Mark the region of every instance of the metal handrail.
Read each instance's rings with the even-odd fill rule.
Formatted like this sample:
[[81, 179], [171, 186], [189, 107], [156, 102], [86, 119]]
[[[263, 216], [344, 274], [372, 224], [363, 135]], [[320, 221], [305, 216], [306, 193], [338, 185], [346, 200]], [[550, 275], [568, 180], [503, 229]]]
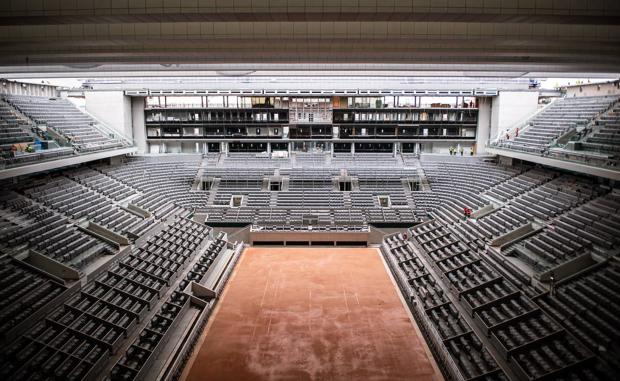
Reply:
[[[533, 119], [548, 108], [558, 100], [556, 98], [549, 103], [543, 107], [537, 110], [534, 114], [530, 115], [527, 119], [521, 120], [513, 125], [506, 130], [510, 135], [514, 135], [517, 128], [520, 128], [520, 132], [524, 132], [527, 128], [526, 128]], [[487, 142], [487, 146], [493, 146], [497, 145], [500, 141], [504, 133], [498, 131], [498, 135], [493, 139], [490, 138]]]
[[100, 131], [109, 135], [115, 135], [120, 137], [120, 140], [124, 140], [130, 143], [130, 145], [135, 146], [136, 144], [134, 137], [129, 137], [123, 133], [117, 130], [110, 126], [106, 123], [100, 120], [100, 119], [89, 112], [84, 108], [76, 106], [82, 112], [91, 118], [95, 121], [94, 127], [100, 130]]

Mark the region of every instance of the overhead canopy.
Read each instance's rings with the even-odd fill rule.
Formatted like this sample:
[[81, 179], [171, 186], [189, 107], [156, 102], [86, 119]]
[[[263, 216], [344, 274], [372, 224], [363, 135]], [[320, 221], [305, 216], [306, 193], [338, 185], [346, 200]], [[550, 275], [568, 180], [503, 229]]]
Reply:
[[620, 3], [616, 0], [565, 1], [549, 0], [287, 0], [0, 0], [0, 67], [0, 72], [9, 73], [22, 70], [36, 71], [40, 64], [75, 71], [94, 71], [102, 64], [216, 64], [223, 71], [230, 62], [253, 66], [279, 64], [279, 70], [289, 64], [324, 64], [318, 70], [365, 70], [363, 64], [401, 64], [412, 70], [442, 70], [446, 66], [462, 70], [511, 71], [517, 67], [525, 71], [548, 72], [620, 72]]

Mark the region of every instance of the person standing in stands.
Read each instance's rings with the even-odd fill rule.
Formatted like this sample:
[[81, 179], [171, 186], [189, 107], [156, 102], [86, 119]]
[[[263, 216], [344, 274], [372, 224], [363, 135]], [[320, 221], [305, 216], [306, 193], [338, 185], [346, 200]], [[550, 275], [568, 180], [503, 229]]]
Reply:
[[473, 156], [474, 154], [474, 149], [472, 145], [470, 148], [470, 156]]
[[461, 145], [460, 150], [460, 155], [463, 156], [464, 150], [464, 149]]
[[464, 207], [464, 220], [468, 220], [466, 219], [471, 218], [471, 213], [472, 215], [473, 210], [467, 207]]
[[517, 126], [515, 133], [515, 137], [516, 139], [519, 135], [519, 129]]

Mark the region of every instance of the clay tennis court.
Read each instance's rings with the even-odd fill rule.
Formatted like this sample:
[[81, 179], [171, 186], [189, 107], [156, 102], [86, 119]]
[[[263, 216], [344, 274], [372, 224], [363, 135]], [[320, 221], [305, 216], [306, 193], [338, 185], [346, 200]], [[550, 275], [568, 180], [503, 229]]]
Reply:
[[419, 331], [410, 318], [385, 267], [378, 251], [370, 248], [249, 248], [243, 254], [210, 321], [184, 374], [186, 380], [231, 380], [442, 380], [441, 375]]

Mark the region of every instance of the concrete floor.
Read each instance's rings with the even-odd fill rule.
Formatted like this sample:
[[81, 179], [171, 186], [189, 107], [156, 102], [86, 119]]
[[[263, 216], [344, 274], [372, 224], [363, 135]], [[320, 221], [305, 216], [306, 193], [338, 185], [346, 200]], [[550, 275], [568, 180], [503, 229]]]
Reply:
[[442, 380], [441, 375], [418, 329], [405, 308], [394, 283], [377, 250], [373, 248], [249, 248], [243, 254], [183, 376], [187, 380], [370, 380]]

